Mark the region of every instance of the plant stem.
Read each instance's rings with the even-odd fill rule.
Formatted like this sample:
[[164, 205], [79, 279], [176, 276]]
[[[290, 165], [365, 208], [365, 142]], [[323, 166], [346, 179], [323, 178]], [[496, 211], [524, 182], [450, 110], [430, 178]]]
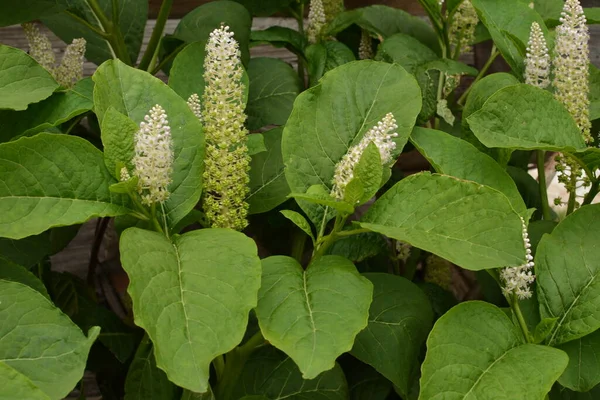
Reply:
[[156, 203], [152, 203], [151, 210], [151, 219], [155, 229], [158, 231], [156, 232], [165, 233], [158, 220], [156, 214]]
[[456, 104], [463, 105], [469, 93], [472, 88], [485, 74], [491, 66], [496, 57], [500, 54], [496, 48], [494, 44], [492, 47], [490, 56], [482, 68], [479, 72], [474, 81], [467, 89], [458, 100]]
[[566, 215], [568, 216], [569, 215], [573, 212], [575, 208], [575, 204], [577, 195], [576, 191], [577, 177], [575, 173], [573, 173], [573, 169], [571, 169], [570, 184], [569, 186], [573, 189], [571, 190], [569, 194], [569, 198], [568, 202]]
[[97, 0], [86, 0], [92, 12], [102, 27], [102, 28], [105, 33], [104, 37], [107, 41], [112, 49], [115, 56], [128, 65], [131, 65], [131, 60], [124, 41], [123, 37], [117, 24], [110, 21], [104, 13]]
[[215, 391], [216, 398], [220, 400], [231, 400], [235, 385], [245, 364], [256, 348], [264, 344], [265, 340], [260, 330], [256, 334], [251, 337], [247, 342], [231, 351], [226, 356], [225, 369], [224, 367], [222, 378], [218, 382]]
[[158, 65], [152, 69], [151, 74], [154, 75], [164, 68], [165, 65], [173, 60], [187, 45], [187, 43], [184, 43], [179, 46], [172, 52], [168, 55], [162, 59]]
[[551, 211], [549, 206], [547, 190], [545, 170], [545, 151], [541, 150], [537, 150], [537, 165], [538, 175], [539, 189], [541, 198], [542, 206], [542, 211], [544, 220], [552, 221], [552, 216]]
[[593, 179], [591, 185], [590, 190], [586, 195], [582, 203], [582, 206], [587, 205], [591, 203], [598, 193], [600, 188], [599, 187], [600, 181]]
[[106, 39], [109, 35], [105, 32], [99, 29], [95, 26], [89, 23], [89, 22], [75, 14], [67, 10], [64, 13], [93, 32], [101, 37]]
[[158, 47], [167, 21], [171, 11], [173, 0], [163, 0], [156, 21], [156, 23], [146, 49], [138, 67], [139, 69], [144, 70], [151, 71], [151, 63], [158, 51]]
[[517, 296], [514, 293], [510, 295], [509, 302], [510, 306], [516, 317], [524, 337], [527, 343], [532, 343], [531, 336], [524, 317], [520, 309]]

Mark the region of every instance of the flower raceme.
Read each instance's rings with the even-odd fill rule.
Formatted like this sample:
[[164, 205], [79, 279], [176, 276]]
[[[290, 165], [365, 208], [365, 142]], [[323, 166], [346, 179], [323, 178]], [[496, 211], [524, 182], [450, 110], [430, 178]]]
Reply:
[[[172, 182], [173, 160], [173, 153], [171, 133], [166, 113], [162, 107], [156, 104], [144, 118], [134, 139], [135, 154], [132, 162], [134, 166], [134, 174], [138, 179], [138, 192], [142, 198], [142, 203], [150, 206], [154, 204], [166, 201], [171, 196], [167, 186]], [[125, 171], [121, 170], [121, 176], [122, 180], [130, 175]]]
[[471, 49], [470, 45], [472, 44], [475, 38], [475, 29], [479, 20], [476, 12], [470, 0], [463, 0], [455, 12], [449, 31], [449, 35], [450, 43], [458, 54], [466, 53]]
[[503, 269], [500, 274], [501, 278], [505, 285], [503, 289], [504, 294], [508, 296], [514, 294], [520, 299], [526, 299], [532, 296], [530, 285], [534, 282], [535, 278], [531, 270], [534, 266], [533, 257], [531, 254], [531, 246], [526, 225], [524, 219], [521, 217], [523, 241], [526, 255], [526, 262], [520, 266], [514, 267], [508, 267]]
[[56, 66], [56, 60], [51, 43], [47, 36], [41, 33], [36, 25], [32, 23], [26, 23], [22, 25], [29, 43], [29, 54], [34, 59], [49, 72], [53, 75], [54, 79], [60, 84], [65, 87], [70, 88], [83, 77], [83, 68], [84, 56], [86, 49], [86, 40], [82, 38], [73, 39], [72, 43], [67, 46], [60, 65]]
[[589, 48], [588, 44], [589, 38], [589, 33], [583, 9], [578, 0], [566, 0], [560, 19], [561, 24], [556, 29], [556, 36], [553, 59], [554, 75], [553, 85], [555, 89], [555, 96], [567, 109], [571, 114], [582, 132], [584, 139], [588, 142], [592, 140], [590, 133], [591, 124], [589, 118]]
[[204, 77], [206, 84], [203, 100], [202, 118], [206, 137], [206, 152], [204, 177], [205, 183], [205, 195], [203, 201], [204, 210], [211, 226], [241, 230], [247, 225], [248, 205], [245, 200], [249, 190], [249, 159], [246, 143], [247, 131], [244, 126], [246, 116], [244, 112], [244, 87], [241, 81], [243, 71], [241, 63], [239, 45], [226, 25], [211, 32], [206, 48], [205, 69]]
[[310, 8], [308, 18], [307, 36], [309, 43], [313, 44], [317, 42], [319, 38], [321, 31], [323, 27], [326, 23], [326, 16], [322, 0], [310, 0]]
[[534, 86], [544, 89], [548, 87], [550, 83], [550, 58], [544, 36], [540, 26], [537, 22], [533, 22], [531, 28], [530, 36], [529, 38], [525, 63], [525, 71], [524, 73], [525, 83]]
[[333, 187], [331, 193], [332, 196], [340, 200], [344, 200], [345, 189], [354, 176], [354, 169], [368, 145], [372, 142], [376, 145], [380, 153], [382, 165], [389, 163], [392, 159], [392, 153], [396, 146], [393, 138], [399, 135], [393, 131], [398, 128], [396, 121], [392, 113], [388, 113], [381, 121], [365, 134], [358, 144], [350, 148], [340, 161], [336, 166], [333, 181]]

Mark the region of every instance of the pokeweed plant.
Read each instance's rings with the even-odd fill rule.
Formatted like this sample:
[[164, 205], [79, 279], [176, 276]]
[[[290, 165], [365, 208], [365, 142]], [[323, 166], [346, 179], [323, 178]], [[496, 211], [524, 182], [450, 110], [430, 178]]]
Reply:
[[[600, 116], [600, 72], [589, 62], [588, 25], [600, 21], [597, 8], [583, 9], [577, 1], [419, 0], [430, 21], [381, 4], [346, 11], [341, 0], [210, 1], [185, 15], [171, 35], [163, 35], [173, 0], [164, 0], [146, 50], [139, 54], [148, 9], [146, 0], [30, 0], [26, 6], [5, 4], [0, 15], [0, 26], [22, 23], [30, 52], [0, 45], [0, 397], [8, 399], [61, 399], [95, 379], [105, 398], [146, 399], [565, 399], [598, 397], [600, 385], [600, 288], [595, 280], [600, 272], [600, 206], [591, 204], [600, 190], [597, 120]], [[107, 306], [102, 286], [97, 284], [97, 254], [110, 219], [119, 237], [120, 261], [130, 280], [120, 315]], [[81, 223], [99, 217], [87, 280], [53, 269], [48, 258], [71, 241]], [[549, 206], [545, 174], [546, 152], [560, 153], [556, 169], [569, 194], [563, 216]], [[250, 47], [263, 43], [286, 48], [297, 56], [297, 70], [280, 59], [250, 56]], [[298, 20], [298, 30], [276, 26], [252, 32], [252, 16], [264, 16], [280, 12]], [[462, 269], [473, 271], [480, 300], [457, 302], [456, 278]], [[458, 61], [476, 42], [492, 40], [490, 57], [479, 70]], [[421, 153], [434, 170], [407, 174], [396, 161], [409, 151]], [[58, 65], [49, 40], [32, 20], [39, 20], [70, 45]], [[493, 61], [501, 55], [511, 72], [487, 74]], [[99, 66], [92, 77], [82, 78], [82, 55]], [[529, 160], [538, 167], [538, 181], [528, 175]], [[153, 75], [166, 73], [168, 85]], [[87, 369], [94, 379], [81, 379]]]

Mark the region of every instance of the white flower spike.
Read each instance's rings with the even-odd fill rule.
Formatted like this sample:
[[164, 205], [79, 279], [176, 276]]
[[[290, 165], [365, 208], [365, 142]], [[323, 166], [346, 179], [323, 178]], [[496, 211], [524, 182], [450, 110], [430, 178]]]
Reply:
[[550, 58], [542, 29], [537, 22], [532, 22], [525, 63], [525, 74], [524, 72], [525, 83], [534, 86], [544, 89], [549, 86], [550, 82], [549, 78], [550, 74]]
[[396, 121], [392, 113], [388, 113], [381, 121], [365, 134], [358, 144], [350, 148], [348, 151], [336, 166], [331, 194], [335, 198], [342, 200], [344, 197], [346, 187], [354, 177], [354, 169], [368, 145], [372, 142], [376, 145], [380, 153], [382, 165], [388, 164], [392, 159], [392, 153], [396, 146], [393, 138], [399, 135], [393, 131], [398, 128]]
[[169, 198], [170, 194], [168, 187], [172, 181], [173, 161], [173, 154], [171, 133], [166, 114], [163, 108], [157, 103], [145, 117], [135, 137], [135, 154], [132, 162], [134, 166], [134, 175], [138, 177], [138, 191], [144, 204], [151, 205], [164, 202]]
[[82, 38], [74, 39], [71, 44], [67, 46], [60, 65], [55, 70], [55, 78], [57, 82], [66, 87], [71, 87], [83, 77], [83, 70], [84, 56], [86, 49], [86, 40]]
[[54, 54], [51, 43], [48, 37], [40, 32], [36, 24], [32, 23], [24, 23], [22, 26], [29, 44], [29, 55], [48, 71], [51, 72], [54, 70], [56, 62], [55, 54]]
[[501, 272], [500, 275], [505, 285], [503, 289], [504, 294], [508, 296], [514, 294], [520, 299], [526, 299], [532, 296], [530, 285], [535, 281], [535, 275], [533, 275], [532, 270], [534, 266], [533, 257], [531, 253], [531, 246], [526, 225], [524, 220], [521, 216], [522, 230], [522, 234], [526, 257], [526, 262], [520, 266], [504, 268]]
[[324, 9], [322, 0], [310, 0], [310, 8], [308, 16], [308, 22], [307, 33], [308, 41], [312, 44], [316, 43], [319, 39], [320, 33], [323, 27], [326, 23], [326, 15]]

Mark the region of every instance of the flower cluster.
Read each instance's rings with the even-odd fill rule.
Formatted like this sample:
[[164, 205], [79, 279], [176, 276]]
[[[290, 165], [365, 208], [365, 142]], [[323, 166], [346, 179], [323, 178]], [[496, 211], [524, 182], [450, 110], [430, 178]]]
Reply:
[[457, 9], [453, 17], [449, 32], [449, 36], [450, 42], [455, 52], [464, 53], [469, 52], [471, 49], [470, 45], [473, 43], [475, 36], [475, 31], [478, 21], [477, 13], [470, 0], [464, 0]]
[[206, 48], [205, 69], [204, 77], [206, 84], [203, 100], [203, 109], [202, 116], [206, 138], [206, 153], [204, 179], [205, 183], [205, 195], [203, 203], [205, 213], [212, 226], [242, 230], [247, 224], [248, 205], [245, 201], [248, 191], [250, 160], [245, 142], [247, 134], [244, 124], [246, 117], [244, 113], [244, 88], [241, 82], [243, 71], [241, 64], [239, 45], [226, 25], [211, 32]]
[[527, 52], [525, 62], [525, 71], [524, 73], [525, 83], [534, 86], [544, 89], [549, 86], [550, 82], [549, 78], [550, 74], [550, 57], [548, 53], [548, 49], [546, 43], [542, 30], [537, 22], [533, 22], [531, 28], [530, 37], [528, 43]]
[[201, 121], [202, 121], [202, 113], [201, 108], [200, 97], [195, 93], [194, 93], [188, 97], [187, 103], [190, 108], [196, 117]]
[[556, 36], [553, 61], [554, 73], [553, 85], [555, 89], [555, 96], [567, 109], [571, 114], [582, 132], [584, 138], [588, 143], [592, 139], [590, 133], [591, 124], [589, 118], [589, 101], [588, 97], [589, 89], [589, 49], [588, 45], [589, 33], [583, 9], [577, 0], [566, 0], [560, 19], [561, 24], [556, 29]]
[[527, 230], [524, 219], [521, 216], [522, 230], [522, 236], [526, 254], [526, 262], [520, 266], [504, 268], [501, 272], [500, 275], [505, 284], [503, 291], [505, 295], [516, 294], [519, 299], [526, 299], [532, 296], [530, 285], [534, 282], [535, 278], [531, 270], [534, 266], [533, 257], [531, 254], [531, 246]]
[[51, 43], [47, 36], [41, 33], [36, 25], [32, 23], [21, 24], [25, 32], [30, 47], [29, 54], [33, 58], [48, 71], [52, 74], [55, 80], [64, 87], [70, 88], [79, 80], [83, 77], [83, 70], [84, 56], [86, 49], [86, 40], [82, 38], [74, 39], [71, 44], [67, 46], [60, 65], [56, 66], [56, 60]]
[[[171, 133], [166, 114], [163, 108], [159, 105], [155, 105], [140, 124], [140, 128], [135, 137], [135, 154], [132, 161], [134, 168], [134, 175], [138, 177], [138, 191], [144, 204], [151, 205], [165, 201], [171, 196], [167, 186], [172, 182], [173, 154]], [[129, 175], [121, 171], [121, 180]]]
[[388, 113], [381, 121], [364, 135], [358, 144], [350, 148], [348, 151], [336, 166], [331, 194], [335, 198], [342, 200], [344, 197], [346, 187], [354, 177], [354, 168], [360, 160], [363, 153], [367, 146], [372, 142], [376, 145], [380, 153], [382, 165], [389, 163], [392, 159], [392, 151], [397, 147], [393, 139], [399, 135], [393, 131], [398, 128], [396, 121], [392, 113]]
[[344, 0], [322, 0], [323, 7], [326, 18], [326, 22], [329, 22], [335, 18], [335, 16], [344, 11]]
[[314, 44], [319, 40], [322, 29], [326, 23], [326, 15], [324, 9], [322, 0], [310, 0], [310, 8], [308, 16], [307, 38], [309, 42]]
[[358, 51], [359, 59], [363, 60], [368, 59], [372, 59], [374, 55], [372, 47], [372, 40], [369, 32], [363, 29], [361, 35]]

